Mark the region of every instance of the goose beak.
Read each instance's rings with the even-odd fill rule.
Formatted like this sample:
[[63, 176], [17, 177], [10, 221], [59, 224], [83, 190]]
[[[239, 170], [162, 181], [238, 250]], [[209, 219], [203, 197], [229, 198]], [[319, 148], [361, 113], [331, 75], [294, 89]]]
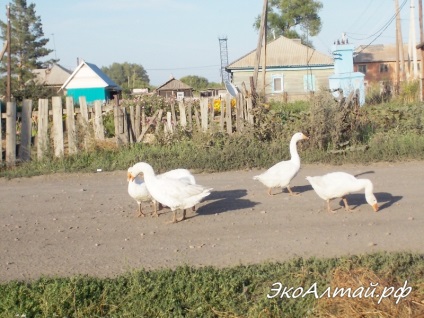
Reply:
[[309, 138], [309, 137], [303, 134], [303, 139], [304, 139], [308, 140]]
[[379, 208], [377, 203], [376, 203], [372, 205], [374, 212], [378, 212]]
[[127, 181], [129, 182], [134, 180], [135, 178], [132, 174], [128, 172], [127, 175]]

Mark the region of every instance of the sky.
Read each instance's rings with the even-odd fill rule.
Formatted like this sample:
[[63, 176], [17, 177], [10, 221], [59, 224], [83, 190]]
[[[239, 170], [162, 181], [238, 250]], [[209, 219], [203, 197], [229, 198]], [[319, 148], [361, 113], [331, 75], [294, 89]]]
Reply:
[[[256, 17], [262, 13], [263, 0], [71, 0], [27, 0], [27, 3], [35, 3], [36, 14], [40, 16], [45, 37], [50, 39], [47, 47], [55, 51], [47, 58], [58, 58], [59, 64], [73, 71], [76, 67], [79, 58], [101, 67], [124, 62], [139, 64], [146, 70], [151, 85], [158, 86], [166, 82], [172, 76], [178, 79], [184, 76], [193, 75], [204, 77], [210, 82], [221, 82], [221, 72], [220, 38], [226, 38], [229, 64], [255, 49], [258, 42], [258, 32], [253, 26]], [[330, 55], [332, 45], [345, 31], [351, 44], [358, 45], [395, 43], [395, 0], [320, 0], [324, 7], [319, 12], [322, 23], [321, 33], [311, 39], [316, 50]], [[416, 41], [419, 42], [418, 0], [398, 0], [401, 8], [402, 33], [404, 42], [408, 42], [410, 25], [410, 1], [415, 2], [416, 11], [415, 16]], [[10, 2], [2, 0], [0, 8], [0, 20], [6, 21], [6, 5]]]

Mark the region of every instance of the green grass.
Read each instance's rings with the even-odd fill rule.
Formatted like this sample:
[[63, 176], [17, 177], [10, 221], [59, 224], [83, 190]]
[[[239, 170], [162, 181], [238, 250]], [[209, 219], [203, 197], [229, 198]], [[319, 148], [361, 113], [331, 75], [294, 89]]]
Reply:
[[[349, 271], [355, 268], [363, 268], [390, 282], [395, 286], [402, 286], [406, 279], [414, 291], [407, 297], [411, 299], [423, 299], [424, 287], [424, 256], [407, 253], [378, 253], [366, 255], [326, 259], [311, 258], [307, 259], [298, 258], [282, 263], [268, 263], [219, 269], [212, 267], [197, 268], [185, 266], [181, 266], [173, 270], [165, 269], [149, 271], [145, 270], [136, 271], [114, 278], [103, 279], [84, 276], [64, 278], [41, 278], [31, 282], [15, 281], [0, 285], [0, 317], [67, 317], [317, 317], [320, 313], [317, 299], [312, 295], [292, 299], [276, 297], [270, 299], [266, 296], [275, 294], [271, 289], [274, 283], [279, 282], [288, 287], [302, 287], [305, 291], [316, 282], [319, 295], [331, 284], [337, 268]], [[369, 287], [369, 282], [362, 281], [363, 287]], [[405, 300], [397, 306], [406, 306]]]

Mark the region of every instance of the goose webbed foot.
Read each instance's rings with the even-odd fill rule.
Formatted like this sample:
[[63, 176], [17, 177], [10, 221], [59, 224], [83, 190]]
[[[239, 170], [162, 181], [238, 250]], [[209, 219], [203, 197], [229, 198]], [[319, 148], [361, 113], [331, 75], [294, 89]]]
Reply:
[[347, 200], [344, 196], [342, 199], [344, 203], [345, 207], [345, 210], [351, 212], [355, 209], [350, 208], [348, 204]]
[[138, 212], [137, 210], [138, 214], [137, 217], [143, 217], [146, 215], [142, 212], [141, 205], [142, 204], [138, 204]]
[[289, 195], [294, 196], [300, 196], [301, 194], [297, 192], [293, 192], [290, 187], [291, 186], [287, 186], [288, 192], [289, 190]]
[[186, 219], [186, 211], [187, 210], [183, 209], [183, 215], [181, 219], [179, 220], [178, 221], [178, 222], [182, 221]]
[[173, 211], [173, 220], [169, 222], [166, 222], [172, 224], [179, 222], [178, 221], [176, 215], [176, 211]]
[[337, 212], [331, 208], [330, 204], [330, 200], [327, 200], [327, 212], [329, 213], [333, 213], [333, 214]]

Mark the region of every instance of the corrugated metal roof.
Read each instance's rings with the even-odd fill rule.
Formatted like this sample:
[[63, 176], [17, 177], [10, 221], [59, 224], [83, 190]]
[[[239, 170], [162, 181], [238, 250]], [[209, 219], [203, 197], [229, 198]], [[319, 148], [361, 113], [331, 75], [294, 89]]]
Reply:
[[[385, 45], [381, 44], [376, 44], [378, 45], [360, 46], [355, 50], [354, 63], [356, 64], [360, 63], [379, 62], [395, 62], [397, 58], [396, 57], [396, 45], [392, 44]], [[408, 44], [403, 44], [404, 58], [408, 60]], [[417, 59], [420, 60], [421, 54], [419, 48], [417, 51]]]
[[72, 73], [71, 71], [57, 64], [52, 64], [54, 65], [50, 68], [46, 69], [37, 69], [33, 70], [33, 74], [37, 77], [35, 79], [37, 83], [51, 86], [60, 86], [64, 84]]
[[157, 88], [156, 90], [165, 90], [192, 89], [190, 86], [174, 78], [172, 78], [165, 83]]
[[[293, 67], [310, 66], [335, 65], [332, 57], [301, 44], [300, 39], [290, 39], [282, 36], [267, 44], [266, 49], [266, 67]], [[254, 68], [256, 56], [256, 50], [254, 50], [225, 67], [230, 70], [235, 69], [243, 69]], [[264, 54], [262, 48], [261, 57], [261, 65]]]

